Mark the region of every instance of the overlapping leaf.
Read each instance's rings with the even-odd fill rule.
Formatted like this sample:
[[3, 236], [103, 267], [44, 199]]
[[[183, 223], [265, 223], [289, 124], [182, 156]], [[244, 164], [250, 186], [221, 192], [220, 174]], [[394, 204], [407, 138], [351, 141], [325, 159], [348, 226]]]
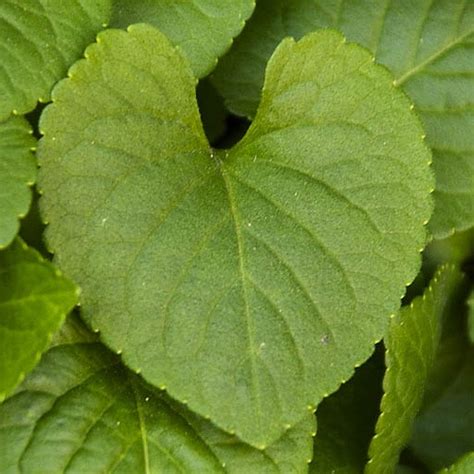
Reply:
[[392, 473], [398, 461], [399, 454], [409, 440], [413, 423], [423, 400], [425, 386], [436, 355], [444, 312], [451, 309], [450, 300], [461, 279], [460, 272], [455, 267], [447, 266], [440, 269], [423, 295], [415, 299], [408, 307], [404, 307], [392, 321], [385, 343], [386, 347], [386, 372], [383, 383], [384, 391], [381, 406], [381, 414], [376, 426], [376, 432], [369, 449], [370, 459], [365, 471], [367, 474]]
[[330, 27], [340, 29], [349, 39], [363, 44], [375, 54], [377, 61], [389, 67], [395, 76], [397, 85], [403, 87], [413, 100], [426, 128], [428, 141], [434, 152], [433, 166], [437, 177], [435, 214], [430, 225], [435, 237], [445, 237], [455, 230], [463, 230], [474, 226], [474, 93], [474, 2], [461, 0], [421, 0], [416, 2], [393, 0], [375, 3], [371, 0], [330, 2], [322, 0], [262, 0], [258, 4], [254, 15], [228, 55], [219, 64], [213, 79], [233, 112], [250, 116], [254, 115], [258, 104], [266, 62], [281, 39], [290, 35], [298, 38], [315, 29]]
[[307, 465], [307, 458], [311, 456], [312, 433], [315, 417], [309, 416], [296, 427], [285, 434], [276, 444], [261, 452], [222, 432], [143, 383], [140, 378], [123, 367], [117, 358], [89, 336], [77, 338], [77, 326], [82, 334], [85, 330], [76, 324], [75, 328], [68, 324], [53, 346], [43, 357], [39, 365], [14, 395], [0, 406], [0, 456], [3, 474], [23, 472], [34, 473], [104, 472], [131, 473], [195, 473], [270, 473], [305, 472]]
[[439, 474], [472, 474], [474, 471], [474, 451], [465, 455], [454, 464], [448, 468], [443, 469]]
[[0, 123], [0, 248], [6, 247], [13, 239], [18, 232], [19, 224], [18, 219], [26, 215], [30, 205], [31, 197], [30, 186], [34, 183], [36, 176], [36, 169], [35, 160], [32, 154], [32, 149], [36, 143], [31, 134], [31, 128], [25, 119], [18, 117], [12, 117], [4, 122]]
[[144, 377], [219, 426], [259, 448], [269, 446], [352, 373], [353, 367], [367, 358], [386, 327], [389, 315], [397, 310], [405, 285], [415, 277], [425, 237], [423, 225], [431, 215], [429, 154], [421, 139], [422, 130], [405, 96], [392, 86], [392, 77], [360, 47], [346, 44], [339, 34], [327, 32], [311, 35], [298, 43], [284, 41], [270, 63], [260, 111], [244, 139], [233, 150], [213, 152], [206, 142], [196, 105], [193, 73], [165, 37], [151, 26], [137, 25], [127, 31], [106, 31], [54, 91], [52, 104], [44, 113], [40, 126], [45, 135], [40, 146], [43, 215], [50, 224], [46, 234], [60, 266], [81, 285], [83, 315], [112, 349], [122, 351], [125, 362]]
[[49, 100], [51, 88], [60, 79], [66, 76], [67, 70], [72, 63], [79, 58], [87, 45], [94, 41], [96, 33], [105, 26], [110, 16], [110, 0], [23, 0], [1, 0], [0, 9], [0, 121], [8, 118], [11, 113], [24, 114], [34, 109], [38, 100], [45, 102]]
[[467, 452], [474, 450], [474, 432], [472, 428], [474, 424], [474, 350], [467, 333], [466, 308], [463, 302], [462, 295], [466, 290], [460, 286], [457, 307], [456, 305], [445, 320], [441, 340], [433, 370], [427, 384], [427, 390], [422, 409], [415, 422], [409, 448], [422, 463], [433, 471], [448, 467]]
[[313, 460], [308, 471], [312, 474], [361, 474], [367, 461], [367, 452], [374, 430], [379, 410], [379, 405], [382, 394], [382, 381], [384, 369], [383, 356], [379, 351], [361, 367], [356, 370], [353, 377], [319, 405], [316, 415], [318, 422], [318, 432], [315, 438]]
[[28, 248], [20, 241], [16, 241], [7, 249], [0, 252], [0, 401], [8, 394], [36, 364], [42, 352], [47, 346], [53, 333], [61, 326], [66, 315], [76, 303], [77, 293], [75, 286], [63, 277], [59, 273], [50, 263], [45, 261], [33, 250]]
[[255, 0], [190, 0], [186, 1], [168, 0], [113, 0], [113, 11], [111, 23], [111, 27], [126, 27], [134, 23], [149, 23], [160, 29], [187, 57], [196, 76], [201, 77], [205, 76], [215, 67], [217, 60], [230, 46], [234, 37], [238, 35], [244, 26], [245, 22], [252, 13], [255, 6]]

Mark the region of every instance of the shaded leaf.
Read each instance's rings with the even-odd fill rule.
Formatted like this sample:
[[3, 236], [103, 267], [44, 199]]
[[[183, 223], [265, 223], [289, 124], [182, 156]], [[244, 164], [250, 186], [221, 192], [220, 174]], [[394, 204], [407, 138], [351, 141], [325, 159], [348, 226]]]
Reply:
[[70, 65], [80, 57], [85, 47], [94, 41], [96, 33], [106, 25], [110, 15], [110, 0], [23, 0], [1, 0], [0, 5], [0, 42], [2, 46], [0, 60], [0, 121], [6, 119], [11, 113], [24, 114], [33, 110], [38, 100], [48, 103], [52, 86], [60, 79], [64, 77]]
[[190, 62], [194, 73], [198, 77], [205, 77], [215, 66], [219, 57], [231, 46], [233, 38], [239, 34], [252, 13], [255, 6], [255, 0], [189, 0], [185, 1], [167, 0], [113, 0], [113, 10], [111, 26], [125, 28], [132, 24], [145, 22], [155, 26], [161, 31], [183, 52]]
[[370, 459], [365, 469], [365, 473], [393, 473], [401, 451], [409, 440], [414, 420], [420, 408], [423, 399], [426, 382], [434, 361], [438, 345], [444, 312], [450, 308], [450, 301], [461, 280], [461, 273], [453, 266], [444, 266], [436, 273], [430, 285], [423, 295], [414, 299], [410, 305], [402, 308], [399, 314], [392, 319], [388, 334], [385, 339], [386, 351], [386, 372], [383, 383], [384, 393], [381, 404], [381, 414], [377, 422], [375, 435], [370, 445], [369, 452]]
[[436, 174], [435, 211], [430, 227], [435, 238], [443, 238], [457, 230], [464, 230], [474, 226], [474, 136], [472, 132], [474, 125], [474, 2], [462, 0], [392, 0], [375, 2], [371, 0], [343, 0], [338, 2], [321, 0], [260, 0], [253, 16], [229, 53], [220, 62], [213, 76], [214, 82], [225, 99], [229, 108], [235, 113], [251, 116], [255, 115], [264, 78], [265, 64], [280, 40], [287, 36], [298, 38], [318, 28], [338, 28], [352, 41], [359, 42], [373, 52], [378, 62], [387, 66], [396, 77], [396, 84], [404, 89], [414, 101], [417, 111], [423, 120], [427, 134], [427, 141], [433, 149], [433, 166]]
[[19, 227], [18, 219], [26, 215], [30, 206], [31, 198], [30, 186], [34, 183], [36, 176], [36, 166], [32, 151], [36, 143], [35, 139], [31, 135], [31, 129], [27, 121], [20, 117], [13, 117], [0, 124], [0, 248], [5, 247], [11, 243], [18, 231]]
[[74, 285], [62, 276], [59, 271], [46, 261], [35, 251], [26, 247], [21, 241], [17, 240], [7, 249], [0, 252], [0, 400], [10, 393], [29, 371], [33, 369], [54, 334], [62, 324], [66, 315], [77, 302], [77, 291]]
[[384, 370], [383, 355], [378, 350], [367, 362], [356, 370], [352, 378], [341, 386], [338, 391], [322, 401], [317, 410], [316, 415], [318, 422], [318, 432], [314, 442], [314, 449], [313, 460], [308, 471], [312, 474], [330, 473], [335, 474], [361, 474], [367, 461], [367, 452], [374, 430], [378, 414], [380, 399], [382, 395], [382, 381]]
[[474, 450], [474, 432], [472, 428], [474, 424], [474, 349], [469, 340], [467, 329], [467, 318], [465, 302], [465, 289], [461, 289], [460, 294], [457, 298], [458, 303], [447, 315], [444, 322], [443, 331], [433, 370], [428, 380], [426, 393], [422, 409], [415, 422], [410, 445], [411, 452], [433, 471], [450, 466], [459, 458], [467, 452]]
[[88, 336], [78, 322], [72, 318], [57, 339], [56, 345], [47, 352], [36, 369], [25, 381], [15, 395], [0, 405], [0, 458], [2, 462], [2, 473], [26, 472], [30, 473], [113, 472], [134, 473], [215, 472], [242, 473], [255, 472], [264, 473], [305, 472], [307, 457], [311, 455], [312, 439], [310, 433], [314, 428], [314, 417], [310, 416], [290, 431], [274, 446], [260, 452], [212, 426], [210, 422], [198, 418], [191, 412], [145, 384], [140, 378], [123, 367], [118, 358]]
[[60, 266], [82, 286], [82, 315], [112, 349], [122, 351], [125, 363], [201, 415], [256, 447], [265, 448], [351, 375], [354, 366], [365, 360], [386, 329], [389, 315], [397, 310], [405, 287], [419, 271], [419, 253], [425, 242], [424, 224], [431, 213], [429, 154], [420, 138], [422, 130], [405, 96], [392, 86], [392, 79], [385, 69], [374, 65], [366, 51], [355, 45], [346, 45], [339, 33], [327, 32], [311, 35], [300, 42], [284, 41], [270, 63], [263, 100], [256, 119], [245, 136], [232, 150], [212, 151], [205, 138], [196, 104], [194, 77], [186, 62], [155, 28], [138, 24], [127, 31], [111, 30], [99, 35], [99, 43], [89, 46], [86, 58], [71, 68], [71, 78], [61, 82], [54, 91], [53, 104], [44, 111], [40, 125], [45, 135], [40, 145], [42, 209], [48, 223], [47, 238]]

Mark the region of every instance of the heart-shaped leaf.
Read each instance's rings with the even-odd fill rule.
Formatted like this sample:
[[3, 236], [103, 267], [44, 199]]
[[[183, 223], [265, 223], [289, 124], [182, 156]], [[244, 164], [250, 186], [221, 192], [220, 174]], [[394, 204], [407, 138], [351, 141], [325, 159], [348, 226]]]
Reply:
[[46, 234], [59, 264], [83, 288], [82, 315], [112, 349], [122, 351], [125, 362], [144, 377], [219, 426], [257, 447], [265, 448], [351, 375], [353, 368], [368, 357], [387, 326], [389, 315], [397, 310], [406, 284], [416, 275], [425, 238], [424, 226], [431, 212], [429, 154], [421, 139], [422, 129], [406, 97], [392, 85], [392, 78], [384, 68], [374, 65], [368, 52], [330, 31], [314, 34], [297, 43], [285, 39], [270, 62], [263, 96], [257, 117], [242, 141], [230, 151], [211, 151], [204, 135], [195, 98], [195, 80], [188, 65], [162, 34], [150, 26], [136, 25], [127, 32], [111, 30], [99, 35], [98, 43], [87, 48], [86, 57], [71, 69], [71, 77], [58, 85], [40, 123], [44, 136], [40, 147], [43, 214], [50, 223]]
[[0, 121], [6, 119], [11, 113], [24, 114], [34, 109], [38, 100], [48, 102], [51, 88], [58, 80], [64, 77], [70, 65], [79, 58], [85, 47], [93, 41], [97, 32], [104, 27], [110, 16], [110, 0], [32, 0], [1, 0], [0, 5]]
[[135, 473], [217, 473], [242, 474], [251, 472], [266, 473], [303, 473], [307, 468], [307, 461], [311, 454], [314, 417], [309, 415], [296, 427], [289, 431], [273, 446], [262, 452], [221, 431], [144, 383], [140, 378], [123, 367], [120, 360], [98, 343], [73, 333], [84, 330], [78, 325], [72, 329], [69, 321], [57, 339], [55, 345], [45, 353], [40, 363], [13, 396], [0, 406], [0, 456], [2, 473], [26, 472], [30, 474], [43, 473], [91, 473], [100, 472]]
[[252, 13], [255, 6], [255, 0], [189, 0], [185, 1], [169, 0], [113, 0], [113, 7], [111, 23], [111, 27], [127, 27], [131, 24], [145, 22], [156, 26], [170, 39], [172, 43], [180, 48], [188, 59], [194, 72], [197, 77], [202, 77], [206, 75], [216, 66], [217, 60], [230, 46], [234, 37], [238, 35], [244, 26], [245, 22]]
[[424, 123], [428, 142], [433, 150], [433, 164], [437, 181], [435, 193], [435, 211], [429, 227], [436, 238], [443, 238], [457, 230], [464, 230], [474, 226], [474, 96], [474, 2], [465, 0], [380, 1], [367, 0], [330, 2], [322, 0], [260, 0], [253, 16], [229, 53], [220, 62], [213, 76], [215, 83], [232, 111], [248, 116], [255, 116], [263, 83], [266, 62], [281, 39], [289, 35], [298, 38], [319, 28], [338, 28], [351, 40], [361, 43], [373, 52], [377, 61], [387, 66], [395, 74], [397, 86], [403, 87], [412, 99]]
[[369, 449], [370, 460], [365, 469], [366, 474], [389, 473], [395, 469], [401, 451], [409, 440], [414, 420], [421, 406], [427, 380], [433, 365], [438, 346], [444, 314], [451, 310], [453, 296], [459, 286], [461, 275], [455, 266], [444, 266], [435, 274], [430, 285], [422, 296], [418, 297], [407, 307], [403, 307], [397, 316], [392, 319], [389, 331], [385, 341], [386, 349], [386, 371], [383, 383], [384, 393], [381, 404], [381, 414], [377, 422], [375, 435]]
[[32, 152], [36, 142], [31, 135], [31, 128], [26, 120], [20, 117], [13, 117], [0, 124], [0, 248], [5, 247], [10, 244], [18, 231], [19, 225], [18, 219], [26, 215], [30, 205], [31, 199], [30, 187], [36, 179], [36, 164]]
[[62, 324], [67, 314], [77, 302], [77, 290], [73, 284], [62, 276], [50, 263], [43, 260], [38, 253], [17, 240], [7, 249], [0, 252], [0, 400], [10, 393], [29, 371], [33, 369], [42, 353], [47, 347], [52, 335]]

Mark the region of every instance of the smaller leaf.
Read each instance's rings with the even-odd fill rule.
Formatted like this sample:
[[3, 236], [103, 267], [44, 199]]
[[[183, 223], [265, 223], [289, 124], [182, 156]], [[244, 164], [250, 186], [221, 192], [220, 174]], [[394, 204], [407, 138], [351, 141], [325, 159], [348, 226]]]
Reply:
[[34, 183], [36, 176], [36, 166], [32, 151], [35, 145], [35, 139], [31, 136], [32, 131], [27, 121], [21, 117], [14, 116], [0, 124], [0, 249], [9, 245], [17, 233], [19, 228], [18, 218], [25, 216], [29, 208], [31, 200], [31, 191], [29, 187]]
[[36, 364], [42, 352], [47, 346], [53, 333], [61, 326], [66, 315], [76, 303], [78, 294], [76, 287], [68, 280], [64, 278], [54, 266], [42, 259], [37, 252], [29, 248], [18, 239], [13, 245], [0, 253], [0, 400], [10, 393], [22, 379]]
[[385, 341], [386, 347], [386, 371], [383, 382], [384, 394], [381, 404], [381, 414], [377, 422], [375, 435], [369, 447], [369, 461], [364, 472], [368, 474], [391, 473], [398, 462], [399, 454], [409, 439], [414, 419], [420, 408], [423, 398], [425, 385], [435, 357], [440, 335], [443, 314], [449, 304], [451, 296], [461, 280], [461, 274], [455, 267], [446, 265], [439, 270], [434, 276], [430, 285], [423, 295], [415, 299], [410, 306], [404, 307], [392, 321]]
[[40, 363], [13, 396], [0, 405], [0, 458], [2, 462], [2, 474], [22, 472], [34, 473], [104, 472], [127, 473], [228, 473], [245, 474], [252, 472], [278, 474], [307, 472], [307, 460], [311, 457], [314, 416], [308, 416], [273, 445], [262, 451], [253, 448], [233, 436], [222, 431], [149, 385], [122, 365], [121, 361], [93, 338], [76, 316], [71, 316], [55, 337], [54, 344], [44, 355]]
[[48, 102], [52, 87], [57, 81], [65, 76], [70, 65], [79, 58], [85, 47], [94, 40], [96, 33], [106, 25], [110, 16], [110, 0], [40, 0], [9, 0], [0, 2], [0, 41], [1, 47], [0, 92], [0, 121], [6, 119], [11, 113], [20, 114], [28, 113], [35, 108], [37, 101]]
[[193, 71], [197, 77], [204, 77], [215, 67], [218, 58], [231, 46], [233, 38], [239, 34], [255, 8], [255, 0], [190, 0], [186, 1], [166, 0], [114, 0], [111, 24], [112, 27], [127, 27], [131, 24], [146, 22], [156, 27], [166, 35], [172, 43], [181, 49], [190, 62]]
[[446, 468], [440, 471], [439, 474], [472, 474], [474, 471], [474, 451], [473, 451], [465, 455], [454, 464], [448, 468]]

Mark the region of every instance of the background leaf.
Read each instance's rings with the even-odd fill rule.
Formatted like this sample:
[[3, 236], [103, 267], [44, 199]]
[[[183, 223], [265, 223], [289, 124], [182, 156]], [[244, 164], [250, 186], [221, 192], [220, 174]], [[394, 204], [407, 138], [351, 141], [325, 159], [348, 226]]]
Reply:
[[6, 119], [11, 113], [22, 114], [29, 112], [35, 108], [37, 101], [48, 102], [52, 86], [60, 79], [66, 76], [67, 70], [72, 63], [79, 58], [86, 46], [94, 41], [96, 33], [106, 25], [110, 15], [110, 0], [69, 0], [65, 2], [61, 0], [1, 0], [0, 5], [0, 42], [2, 46], [0, 53], [0, 121]]
[[471, 474], [474, 470], [474, 452], [470, 452], [459, 460], [453, 465], [448, 468], [442, 470], [439, 474]]
[[74, 285], [62, 276], [50, 263], [43, 260], [37, 252], [27, 247], [18, 240], [7, 249], [0, 252], [0, 401], [13, 389], [36, 364], [49, 342], [53, 333], [61, 326], [67, 313], [71, 310], [77, 300], [77, 291]]
[[189, 0], [185, 1], [169, 0], [113, 0], [113, 10], [111, 26], [126, 28], [131, 24], [144, 22], [154, 25], [168, 37], [174, 45], [178, 47], [190, 61], [193, 71], [197, 77], [204, 77], [214, 68], [219, 57], [231, 46], [233, 38], [239, 34], [252, 13], [255, 6], [255, 0]]
[[312, 447], [311, 432], [314, 428], [314, 417], [310, 416], [283, 436], [276, 445], [260, 452], [218, 429], [147, 385], [137, 376], [123, 367], [120, 360], [93, 339], [75, 319], [71, 318], [35, 370], [25, 381], [15, 395], [0, 405], [0, 457], [2, 461], [2, 474], [25, 472], [31, 473], [112, 472], [135, 473], [212, 472], [245, 473], [251, 472], [268, 473], [305, 472]]
[[352, 374], [353, 367], [367, 359], [386, 328], [389, 315], [397, 310], [406, 286], [418, 272], [426, 222], [431, 212], [429, 154], [420, 137], [422, 130], [405, 96], [392, 85], [392, 77], [358, 46], [345, 44], [341, 35], [330, 31], [310, 36], [299, 43], [284, 41], [270, 64], [260, 112], [243, 140], [230, 151], [212, 152], [205, 139], [195, 99], [195, 80], [186, 62], [154, 27], [138, 24], [125, 32], [113, 29], [99, 35], [99, 42], [86, 50], [87, 59], [78, 62], [53, 93], [53, 104], [44, 111], [40, 125], [45, 135], [40, 145], [42, 208], [49, 225], [46, 235], [60, 267], [82, 286], [82, 315], [110, 347], [123, 353], [124, 361], [148, 380], [227, 431], [264, 450]]
[[356, 370], [352, 378], [341, 386], [338, 391], [322, 401], [317, 410], [316, 415], [318, 422], [318, 432], [314, 442], [314, 450], [313, 459], [309, 470], [310, 474], [361, 474], [367, 461], [367, 453], [370, 442], [373, 435], [379, 409], [379, 405], [382, 394], [382, 381], [384, 370], [383, 356], [382, 351], [377, 350], [375, 354], [363, 365]]
[[472, 429], [474, 425], [474, 348], [470, 342], [467, 331], [467, 309], [465, 305], [466, 288], [461, 286], [459, 290], [458, 303], [445, 317], [442, 335], [432, 372], [427, 382], [426, 391], [422, 408], [415, 422], [410, 443], [410, 449], [416, 457], [426, 465], [430, 470], [435, 471], [449, 466], [465, 453], [474, 450], [474, 433]]
[[395, 0], [374, 2], [373, 0], [344, 0], [337, 2], [322, 0], [260, 0], [253, 16], [229, 53], [220, 62], [213, 76], [214, 81], [231, 111], [253, 117], [257, 108], [264, 76], [265, 64], [280, 40], [287, 36], [298, 38], [318, 28], [336, 28], [341, 30], [349, 40], [359, 42], [373, 52], [378, 62], [387, 66], [395, 76], [397, 85], [402, 87], [413, 100], [426, 129], [427, 141], [432, 148], [434, 156], [433, 165], [436, 175], [435, 212], [429, 228], [436, 238], [443, 238], [458, 230], [466, 230], [474, 225], [474, 136], [472, 132], [474, 125], [474, 2], [461, 0]]
[[31, 191], [29, 187], [33, 184], [36, 178], [36, 165], [32, 150], [36, 146], [36, 141], [31, 135], [31, 128], [26, 120], [20, 117], [12, 117], [6, 121], [0, 124], [0, 249], [9, 245], [17, 233], [19, 228], [18, 219], [27, 215], [31, 200]]
[[430, 285], [423, 295], [417, 298], [407, 307], [403, 307], [397, 317], [392, 319], [388, 334], [385, 339], [386, 351], [386, 372], [383, 383], [384, 393], [381, 404], [381, 414], [377, 422], [375, 435], [369, 449], [370, 459], [366, 467], [365, 473], [388, 473], [393, 472], [402, 449], [409, 440], [414, 419], [422, 403], [426, 381], [433, 365], [438, 345], [444, 312], [450, 310], [450, 301], [461, 280], [461, 273], [454, 266], [445, 266], [435, 275]]

